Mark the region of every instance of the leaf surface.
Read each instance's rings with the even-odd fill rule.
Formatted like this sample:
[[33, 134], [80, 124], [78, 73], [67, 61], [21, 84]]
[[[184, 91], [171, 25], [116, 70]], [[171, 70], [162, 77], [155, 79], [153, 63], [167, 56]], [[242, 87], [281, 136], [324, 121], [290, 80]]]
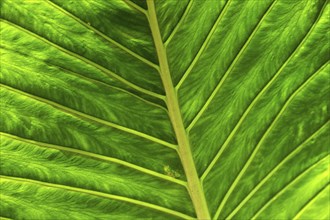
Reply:
[[148, 0], [77, 1], [73, 0], [5, 0], [0, 2], [1, 14], [1, 137], [0, 215], [5, 219], [244, 219], [329, 219], [329, 153], [330, 111], [329, 94], [330, 90], [329, 41], [329, 2], [324, 0], [288, 1], [284, 0], [248, 1], [227, 0], [182, 0], [178, 1]]

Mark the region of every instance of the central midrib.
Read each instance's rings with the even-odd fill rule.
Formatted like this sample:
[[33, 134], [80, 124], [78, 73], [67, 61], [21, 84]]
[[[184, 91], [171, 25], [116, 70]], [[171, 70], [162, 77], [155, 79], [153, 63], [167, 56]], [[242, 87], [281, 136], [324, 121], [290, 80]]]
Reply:
[[165, 91], [166, 95], [166, 102], [170, 119], [178, 142], [178, 151], [186, 176], [187, 180], [187, 184], [190, 196], [195, 209], [196, 214], [198, 219], [211, 219], [210, 216], [205, 197], [201, 183], [197, 173], [195, 165], [193, 159], [189, 141], [183, 122], [181, 114], [178, 100], [176, 92], [172, 81], [168, 63], [167, 58], [166, 51], [161, 36], [158, 24], [156, 12], [154, 2], [154, 0], [147, 0], [149, 21], [152, 34], [158, 57], [159, 61], [160, 70], [160, 74]]

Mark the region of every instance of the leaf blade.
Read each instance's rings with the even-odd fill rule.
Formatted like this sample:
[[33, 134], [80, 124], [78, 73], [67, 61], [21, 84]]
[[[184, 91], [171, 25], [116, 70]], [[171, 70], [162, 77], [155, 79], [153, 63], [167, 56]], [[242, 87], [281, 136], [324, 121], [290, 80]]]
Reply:
[[328, 0], [320, 0], [300, 2], [280, 0], [254, 1], [161, 1], [114, 0], [110, 2], [86, 0], [80, 2], [56, 0], [35, 1], [5, 0], [1, 3], [1, 101], [0, 106], [4, 121], [0, 124], [1, 140], [1, 197], [0, 210], [6, 218], [21, 219], [68, 219], [94, 218], [200, 219], [301, 218], [322, 219], [330, 215], [326, 212], [317, 213], [328, 193], [329, 117], [329, 47]]

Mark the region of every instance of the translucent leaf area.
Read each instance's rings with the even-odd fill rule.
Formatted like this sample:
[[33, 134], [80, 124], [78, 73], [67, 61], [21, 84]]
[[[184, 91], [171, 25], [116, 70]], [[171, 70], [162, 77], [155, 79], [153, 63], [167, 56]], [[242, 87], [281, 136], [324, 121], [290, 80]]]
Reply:
[[117, 219], [121, 220], [156, 219], [245, 220], [249, 219], [272, 220], [290, 219], [325, 220], [330, 218], [330, 121], [330, 73], [329, 56], [330, 6], [327, 0], [95, 0], [1, 0], [0, 89], [1, 122], [0, 173], [0, 219], [61, 220]]

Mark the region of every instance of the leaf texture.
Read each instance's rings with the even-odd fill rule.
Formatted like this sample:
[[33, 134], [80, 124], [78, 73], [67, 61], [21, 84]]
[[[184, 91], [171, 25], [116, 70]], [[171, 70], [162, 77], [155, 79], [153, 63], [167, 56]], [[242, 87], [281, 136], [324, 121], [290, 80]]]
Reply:
[[329, 219], [330, 128], [329, 2], [325, 0], [288, 1], [284, 0], [247, 1], [229, 0], [110, 0], [65, 0], [4, 0], [0, 2], [1, 12], [1, 90], [1, 131], [0, 219], [216, 219]]

